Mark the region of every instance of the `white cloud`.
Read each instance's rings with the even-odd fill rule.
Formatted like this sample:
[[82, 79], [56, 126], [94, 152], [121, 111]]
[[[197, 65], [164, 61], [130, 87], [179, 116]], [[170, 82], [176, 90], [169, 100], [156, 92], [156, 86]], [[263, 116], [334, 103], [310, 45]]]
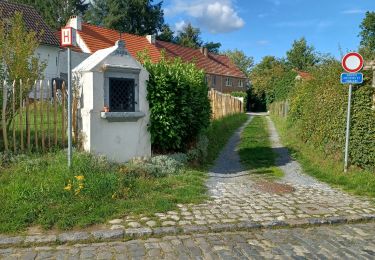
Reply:
[[178, 22], [175, 23], [175, 31], [178, 32], [176, 31], [181, 31], [187, 24], [183, 19], [182, 21]]
[[170, 6], [165, 9], [166, 16], [174, 16], [184, 14], [191, 17], [195, 19], [198, 24], [212, 33], [224, 33], [233, 31], [242, 28], [245, 24], [244, 20], [242, 19], [234, 9], [232, 0], [194, 0], [189, 2], [180, 0], [174, 0]]
[[349, 14], [347, 15], [354, 14], [362, 14], [366, 12], [365, 10], [359, 9], [347, 9], [349, 10], [345, 10], [340, 13], [345, 14]]

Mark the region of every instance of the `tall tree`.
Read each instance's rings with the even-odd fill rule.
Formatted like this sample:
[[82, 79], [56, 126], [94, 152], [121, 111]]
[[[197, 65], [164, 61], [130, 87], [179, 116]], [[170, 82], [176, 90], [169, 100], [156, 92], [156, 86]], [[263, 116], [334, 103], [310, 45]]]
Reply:
[[207, 48], [209, 52], [217, 54], [219, 53], [221, 45], [221, 43], [217, 42], [217, 43], [210, 41], [212, 42], [207, 42], [202, 46], [206, 48]]
[[89, 9], [85, 18], [90, 22], [97, 25], [102, 25], [106, 27], [120, 31], [139, 35], [154, 34], [161, 30], [164, 23], [164, 13], [162, 7], [162, 2], [153, 5], [153, 0], [92, 0]]
[[175, 38], [174, 37], [174, 32], [173, 32], [168, 24], [164, 24], [161, 29], [157, 36], [157, 39], [163, 41], [170, 42], [174, 42]]
[[375, 59], [375, 12], [366, 12], [365, 18], [363, 20], [360, 26], [361, 31], [359, 35], [361, 37], [360, 48], [361, 53], [363, 54], [366, 59]]
[[318, 63], [320, 59], [319, 58], [317, 54], [315, 53], [315, 49], [313, 46], [309, 46], [306, 40], [303, 36], [301, 39], [297, 40], [294, 41], [291, 49], [286, 53], [287, 57], [287, 61], [290, 66], [294, 69], [301, 70], [303, 71], [308, 69], [309, 67], [313, 66]]
[[249, 76], [250, 71], [254, 64], [254, 60], [253, 57], [248, 56], [241, 50], [235, 49], [233, 50], [228, 50], [223, 53], [224, 54], [228, 56], [234, 64], [236, 64], [246, 76]]
[[178, 32], [178, 33], [175, 40], [177, 44], [181, 45], [186, 47], [195, 48], [201, 47], [203, 43], [200, 37], [201, 32], [199, 28], [197, 28], [193, 27], [191, 23], [189, 23], [185, 26], [184, 26], [182, 30]]
[[79, 15], [79, 14], [83, 15], [87, 9], [89, 4], [84, 0], [48, 0], [50, 1], [42, 0], [11, 0], [14, 2], [26, 4], [33, 6], [36, 10], [40, 13], [44, 20], [51, 28], [56, 30], [66, 25], [66, 23], [70, 17], [70, 16], [75, 15]]

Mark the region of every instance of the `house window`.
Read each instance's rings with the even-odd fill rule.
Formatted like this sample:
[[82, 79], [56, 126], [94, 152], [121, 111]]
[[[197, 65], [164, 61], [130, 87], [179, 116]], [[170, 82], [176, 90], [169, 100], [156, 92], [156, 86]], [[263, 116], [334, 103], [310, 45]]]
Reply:
[[208, 75], [206, 75], [205, 78], [205, 83], [208, 84]]
[[226, 80], [226, 86], [232, 86], [233, 82], [231, 78], [227, 77]]
[[214, 75], [212, 75], [212, 85], [215, 86], [216, 84], [216, 76]]
[[244, 80], [239, 80], [238, 82], [238, 86], [241, 87], [243, 87], [244, 86], [243, 81]]
[[127, 78], [109, 78], [109, 106], [111, 112], [135, 112], [135, 103], [136, 105], [135, 96], [135, 80]]

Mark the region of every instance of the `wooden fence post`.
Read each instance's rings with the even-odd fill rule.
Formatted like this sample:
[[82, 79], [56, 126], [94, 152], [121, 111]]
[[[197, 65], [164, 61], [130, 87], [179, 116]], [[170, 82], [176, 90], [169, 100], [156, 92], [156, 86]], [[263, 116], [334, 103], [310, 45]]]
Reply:
[[44, 89], [43, 87], [44, 85], [42, 80], [40, 80], [40, 127], [41, 135], [42, 141], [41, 139], [42, 146], [42, 150], [45, 151], [44, 127], [44, 120], [43, 107], [44, 93]]
[[53, 84], [53, 94], [54, 110], [54, 146], [57, 147], [57, 138], [58, 140], [57, 133], [57, 109], [56, 90], [57, 92], [56, 85], [56, 81], [54, 81]]
[[21, 78], [20, 81], [20, 92], [19, 94], [20, 98], [19, 103], [20, 101], [19, 114], [20, 112], [19, 118], [20, 136], [21, 138], [20, 143], [20, 147], [21, 151], [24, 151], [24, 147], [23, 132], [23, 96], [22, 98], [23, 91], [22, 93], [23, 83]]
[[35, 79], [34, 86], [34, 103], [33, 108], [34, 106], [34, 122], [33, 120], [34, 126], [34, 131], [35, 147], [37, 151], [38, 149], [38, 138], [37, 117], [37, 103], [36, 105], [37, 99], [37, 82]]
[[4, 147], [5, 151], [7, 151], [9, 150], [8, 141], [7, 130], [6, 117], [6, 113], [8, 90], [7, 83], [4, 79], [3, 84], [3, 95], [2, 114], [2, 128], [4, 143]]
[[12, 97], [12, 101], [13, 121], [12, 125], [13, 131], [13, 148], [15, 154], [17, 150], [16, 145], [16, 130], [15, 117], [16, 111], [15, 107], [16, 99], [16, 80], [14, 80], [13, 85]]

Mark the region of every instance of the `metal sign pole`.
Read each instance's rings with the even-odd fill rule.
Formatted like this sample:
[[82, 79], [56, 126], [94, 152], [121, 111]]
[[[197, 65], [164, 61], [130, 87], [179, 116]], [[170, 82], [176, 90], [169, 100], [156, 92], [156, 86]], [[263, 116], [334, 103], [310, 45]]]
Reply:
[[68, 48], [68, 167], [71, 168], [72, 164], [72, 95], [71, 76], [71, 50], [72, 49]]
[[346, 134], [345, 151], [345, 160], [344, 171], [346, 174], [348, 167], [348, 162], [349, 146], [350, 128], [350, 124], [351, 106], [352, 88], [352, 84], [350, 84], [349, 87], [348, 101], [347, 116]]

